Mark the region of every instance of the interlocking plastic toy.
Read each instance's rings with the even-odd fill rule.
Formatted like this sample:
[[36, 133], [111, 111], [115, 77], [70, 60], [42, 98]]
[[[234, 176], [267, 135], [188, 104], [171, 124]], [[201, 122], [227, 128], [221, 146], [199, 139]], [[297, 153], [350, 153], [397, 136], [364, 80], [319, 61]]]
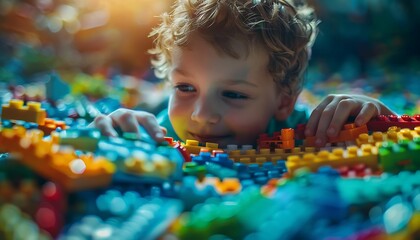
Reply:
[[379, 160], [384, 171], [389, 172], [397, 173], [401, 171], [407, 170], [412, 171], [416, 171], [420, 169], [420, 158], [419, 160], [420, 152], [420, 138], [416, 138], [413, 140], [401, 140], [397, 143], [389, 142], [384, 142], [378, 151], [379, 155]]
[[[262, 164], [266, 162], [271, 162], [275, 163], [279, 160], [285, 160], [289, 156], [298, 155], [302, 155], [306, 153], [314, 153], [316, 148], [310, 147], [296, 147], [290, 150], [280, 149], [275, 149], [272, 151], [269, 149], [260, 149], [258, 152], [256, 149], [252, 149], [246, 148], [246, 150], [228, 150], [229, 158], [236, 162], [240, 162], [245, 164], [249, 164], [254, 163]], [[229, 148], [233, 149], [232, 144]]]
[[198, 155], [202, 149], [206, 149], [209, 151], [218, 150], [222, 150], [218, 148], [218, 144], [216, 143], [208, 143], [210, 142], [205, 143], [205, 146], [200, 146], [198, 141], [196, 140], [186, 140], [186, 142], [184, 145], [185, 149], [191, 154], [195, 154]]
[[362, 145], [362, 147], [360, 148], [356, 146], [350, 146], [346, 149], [338, 148], [334, 149], [330, 152], [325, 150], [323, 150], [317, 153], [309, 153], [302, 156], [291, 156], [287, 158], [286, 165], [289, 173], [293, 175], [296, 170], [303, 167], [308, 168], [313, 172], [317, 171], [320, 167], [325, 165], [330, 166], [334, 168], [338, 168], [344, 166], [354, 166], [359, 164], [363, 164], [369, 167], [374, 171], [378, 170], [379, 166], [378, 161], [377, 148], [373, 146], [369, 145]]
[[416, 127], [420, 127], [420, 114], [416, 114], [412, 116], [406, 115], [402, 115], [399, 117], [395, 115], [380, 115], [371, 120], [367, 123], [368, 130], [371, 131], [378, 131], [385, 132], [387, 131], [389, 127], [396, 126], [402, 128], [406, 128], [413, 129]]
[[[158, 196], [152, 197], [143, 197], [135, 191], [130, 191], [122, 192], [118, 190], [111, 189], [100, 195], [94, 200], [95, 209], [91, 209], [83, 216], [69, 226], [66, 231], [59, 236], [59, 239], [70, 239], [75, 236], [82, 239], [93, 239], [97, 237], [106, 235], [110, 239], [156, 239], [165, 232], [165, 231], [172, 222], [181, 212], [183, 208], [181, 201], [177, 199], [163, 198]], [[86, 232], [82, 229], [90, 229]]]
[[[366, 125], [358, 126], [360, 127], [357, 126], [353, 123], [347, 123], [349, 124], [345, 124], [337, 137], [330, 137], [327, 139], [327, 143], [338, 143], [342, 142], [355, 141], [358, 137], [359, 135], [364, 133], [368, 133], [368, 129]], [[314, 147], [316, 138], [317, 137], [313, 136], [305, 137], [304, 133], [305, 129], [306, 126], [304, 124], [300, 124], [296, 129], [296, 139], [303, 140], [304, 140], [304, 145]]]
[[45, 120], [46, 116], [46, 111], [43, 109], [41, 109], [41, 104], [38, 102], [28, 102], [26, 106], [23, 105], [23, 101], [14, 99], [10, 100], [9, 104], [4, 104], [2, 107], [2, 112], [1, 116], [2, 120], [19, 120], [36, 123], [40, 125], [44, 125]]
[[33, 130], [27, 131], [22, 127], [17, 126], [11, 129], [3, 129], [0, 134], [0, 145], [2, 150], [13, 153], [20, 154], [20, 161], [45, 178], [60, 184], [68, 190], [71, 191], [97, 187], [101, 187], [109, 185], [115, 170], [115, 165], [102, 157], [94, 157], [88, 154], [77, 155], [73, 150], [61, 150], [53, 146], [55, 145], [53, 139], [43, 139], [43, 133], [39, 130]]
[[382, 132], [376, 131], [370, 134], [365, 134], [367, 133], [360, 134], [358, 138], [356, 139], [356, 143], [359, 147], [363, 144], [370, 144], [376, 146], [381, 145], [382, 142], [389, 141], [396, 143], [400, 140], [412, 140], [415, 138], [420, 136], [420, 127], [415, 127], [414, 130], [413, 130], [406, 128], [401, 129], [401, 128], [394, 126], [393, 127], [389, 127], [387, 131], [386, 132]]
[[294, 130], [295, 129], [289, 128], [285, 129], [282, 129], [282, 130], [278, 132], [274, 132], [272, 137], [268, 136], [268, 134], [261, 134], [257, 140], [258, 146], [260, 148], [268, 148], [273, 150], [277, 148], [284, 149], [292, 149], [295, 147]]

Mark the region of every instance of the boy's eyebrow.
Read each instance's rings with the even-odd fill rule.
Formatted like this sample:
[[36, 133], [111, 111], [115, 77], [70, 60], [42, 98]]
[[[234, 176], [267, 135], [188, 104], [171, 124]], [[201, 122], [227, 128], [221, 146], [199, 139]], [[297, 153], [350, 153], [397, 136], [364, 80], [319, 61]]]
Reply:
[[[243, 84], [258, 88], [258, 85], [255, 84], [251, 82], [245, 80], [239, 79], [227, 79], [225, 81], [227, 85], [239, 85]], [[174, 73], [179, 74], [186, 77], [190, 77], [191, 75], [187, 72], [179, 68], [175, 68], [173, 71]]]
[[228, 85], [239, 85], [243, 84], [258, 88], [259, 87], [255, 84], [251, 82], [245, 80], [237, 79], [230, 79], [226, 81]]
[[175, 68], [173, 72], [184, 76], [188, 77], [191, 75], [189, 73], [179, 68]]

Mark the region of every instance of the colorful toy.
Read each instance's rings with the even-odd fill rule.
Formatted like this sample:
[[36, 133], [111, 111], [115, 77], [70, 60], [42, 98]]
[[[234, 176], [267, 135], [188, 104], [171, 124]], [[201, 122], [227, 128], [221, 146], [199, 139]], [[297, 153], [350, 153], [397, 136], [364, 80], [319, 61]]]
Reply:
[[317, 153], [309, 153], [302, 156], [291, 156], [287, 158], [286, 165], [289, 173], [293, 175], [297, 169], [305, 167], [310, 169], [312, 171], [316, 171], [322, 166], [326, 165], [330, 166], [334, 168], [338, 168], [344, 166], [354, 166], [359, 164], [363, 164], [369, 167], [374, 171], [379, 170], [378, 156], [378, 152], [377, 148], [370, 145], [362, 145], [361, 149], [355, 146], [346, 147], [346, 149], [338, 148], [334, 149], [330, 152], [324, 150]]
[[275, 148], [288, 149], [293, 149], [295, 146], [294, 133], [294, 129], [289, 128], [287, 129], [283, 129], [279, 132], [275, 132], [272, 137], [269, 137], [268, 134], [261, 134], [258, 139], [257, 141], [259, 149], [260, 148], [268, 148], [272, 150], [277, 149]]
[[412, 116], [406, 115], [402, 115], [399, 117], [395, 115], [380, 115], [373, 119], [368, 122], [367, 125], [369, 131], [378, 131], [385, 132], [387, 131], [389, 127], [395, 126], [401, 128], [406, 128], [413, 129], [416, 127], [420, 127], [420, 114], [416, 114]]
[[1, 116], [2, 120], [21, 120], [29, 122], [33, 122], [42, 125], [45, 123], [46, 113], [44, 109], [41, 109], [40, 103], [36, 102], [28, 102], [26, 106], [23, 106], [23, 101], [14, 99], [9, 102], [9, 104], [4, 104], [2, 107], [2, 112]]
[[[366, 125], [358, 126], [357, 126], [353, 123], [347, 123], [349, 124], [345, 124], [337, 137], [329, 138], [327, 139], [327, 143], [333, 143], [331, 144], [343, 142], [354, 141], [358, 138], [359, 135], [364, 133], [368, 133], [368, 129]], [[297, 134], [296, 133], [297, 139], [305, 140], [304, 141], [304, 145], [314, 147], [316, 138], [315, 136], [305, 137], [304, 135], [305, 125], [300, 125], [296, 128]]]

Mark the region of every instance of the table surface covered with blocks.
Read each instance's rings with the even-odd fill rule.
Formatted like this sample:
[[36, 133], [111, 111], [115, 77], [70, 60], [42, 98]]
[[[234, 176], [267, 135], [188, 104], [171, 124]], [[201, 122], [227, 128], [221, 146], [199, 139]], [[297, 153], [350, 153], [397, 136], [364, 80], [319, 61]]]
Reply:
[[[182, 142], [169, 138], [163, 143], [156, 143], [150, 137], [127, 133], [117, 137], [105, 137], [96, 129], [87, 127], [88, 120], [69, 114], [62, 114], [62, 109], [42, 103], [14, 99], [2, 106], [0, 141], [0, 239], [235, 239], [420, 239], [420, 115], [378, 116], [362, 127], [350, 122], [344, 126], [338, 137], [329, 139], [329, 144], [322, 149], [314, 147], [314, 139], [303, 135], [305, 125], [300, 125], [295, 129], [284, 129], [272, 135], [260, 134], [257, 147], [229, 145], [224, 150], [214, 143], [200, 143], [194, 140]], [[75, 104], [74, 108], [86, 107], [86, 104]]]

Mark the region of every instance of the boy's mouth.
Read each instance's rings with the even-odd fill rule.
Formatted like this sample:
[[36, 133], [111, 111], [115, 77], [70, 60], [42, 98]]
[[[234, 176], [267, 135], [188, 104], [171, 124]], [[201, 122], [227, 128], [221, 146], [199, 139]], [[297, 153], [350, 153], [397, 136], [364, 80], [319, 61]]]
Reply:
[[221, 141], [230, 137], [230, 135], [213, 135], [201, 134], [197, 134], [190, 132], [188, 132], [188, 135], [192, 137], [192, 139], [196, 140], [202, 143], [210, 142], [215, 143], [220, 143]]

